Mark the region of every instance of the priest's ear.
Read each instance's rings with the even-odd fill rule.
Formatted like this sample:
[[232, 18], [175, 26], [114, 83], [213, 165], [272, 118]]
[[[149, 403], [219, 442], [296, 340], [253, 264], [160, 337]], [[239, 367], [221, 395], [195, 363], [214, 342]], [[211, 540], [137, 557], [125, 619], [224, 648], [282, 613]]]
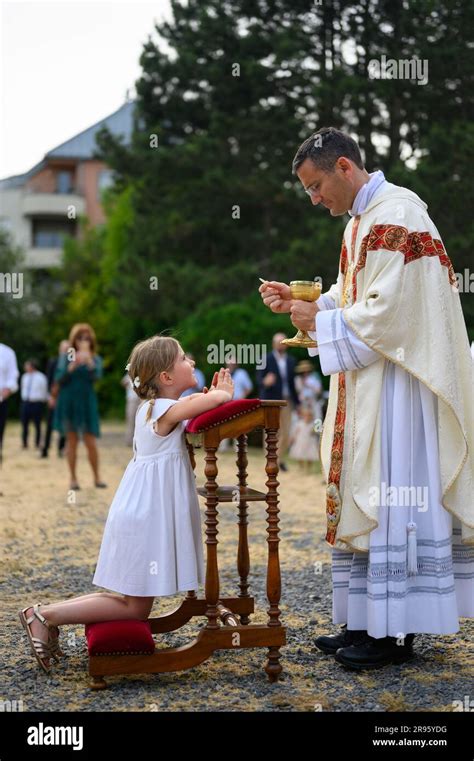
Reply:
[[354, 166], [355, 166], [351, 160], [343, 156], [342, 156], [337, 159], [336, 163], [336, 167], [338, 167], [345, 174], [351, 175], [354, 170]]

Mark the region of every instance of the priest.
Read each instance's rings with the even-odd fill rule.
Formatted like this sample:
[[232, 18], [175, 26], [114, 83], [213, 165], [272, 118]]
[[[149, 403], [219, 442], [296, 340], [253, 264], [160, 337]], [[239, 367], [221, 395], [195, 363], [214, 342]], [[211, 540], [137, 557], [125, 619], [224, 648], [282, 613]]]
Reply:
[[454, 270], [425, 204], [414, 192], [388, 182], [381, 171], [367, 173], [356, 141], [333, 127], [320, 129], [301, 144], [293, 161], [293, 169], [314, 205], [323, 204], [332, 216], [351, 215], [343, 236], [336, 282], [314, 304], [292, 299], [288, 285], [271, 280], [259, 287], [264, 304], [276, 313], [289, 313], [294, 327], [308, 330], [318, 345], [308, 353], [319, 357], [323, 374], [330, 375], [330, 397], [321, 440], [321, 459], [326, 482], [326, 540], [332, 549], [333, 623], [343, 625], [339, 633], [319, 635], [314, 644], [342, 664], [353, 669], [375, 668], [412, 659], [415, 634], [452, 634], [458, 632], [461, 617], [474, 617], [473, 366]]

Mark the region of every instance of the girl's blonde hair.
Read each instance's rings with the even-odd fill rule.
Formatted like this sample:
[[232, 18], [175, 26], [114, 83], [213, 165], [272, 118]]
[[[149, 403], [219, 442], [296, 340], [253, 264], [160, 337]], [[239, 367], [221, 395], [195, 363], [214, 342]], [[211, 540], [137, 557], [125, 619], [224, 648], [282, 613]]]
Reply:
[[135, 392], [141, 400], [149, 400], [149, 407], [145, 419], [146, 423], [150, 419], [155, 399], [160, 397], [160, 388], [158, 384], [158, 377], [162, 371], [171, 371], [181, 351], [181, 347], [178, 341], [173, 337], [157, 335], [139, 342], [135, 345], [128, 360], [128, 372]]

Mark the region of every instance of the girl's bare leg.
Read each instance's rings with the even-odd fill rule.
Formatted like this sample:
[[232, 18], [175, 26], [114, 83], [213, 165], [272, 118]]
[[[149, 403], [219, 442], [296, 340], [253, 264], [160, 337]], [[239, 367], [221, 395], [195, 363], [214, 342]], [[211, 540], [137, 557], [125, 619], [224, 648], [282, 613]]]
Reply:
[[41, 607], [41, 613], [52, 625], [73, 624], [84, 624], [103, 621], [134, 618], [143, 619], [147, 618], [153, 604], [154, 597], [141, 597], [117, 594], [110, 592], [97, 592], [85, 597], [79, 597], [69, 601], [49, 604]]
[[[93, 593], [89, 593], [81, 595], [67, 599], [61, 601], [61, 606], [70, 605], [68, 604], [75, 605], [77, 602], [87, 600], [85, 599], [96, 597], [98, 593], [97, 592]], [[42, 605], [40, 611], [41, 612], [43, 611], [43, 607], [47, 607]]]
[[[77, 596], [67, 599], [61, 601], [61, 605], [71, 604], [75, 604], [79, 601], [83, 601], [88, 598], [94, 597], [99, 593], [96, 592], [92, 593], [85, 593], [87, 594]], [[42, 606], [41, 611], [43, 608]]]
[[[83, 624], [121, 619], [133, 619], [147, 620], [153, 604], [154, 597], [137, 597], [106, 592], [99, 592], [62, 602], [54, 603], [40, 607], [40, 612], [51, 625], [74, 624]], [[32, 635], [47, 643], [48, 640], [48, 628], [35, 618], [30, 626]], [[28, 618], [32, 613], [34, 608], [30, 607], [25, 613]]]

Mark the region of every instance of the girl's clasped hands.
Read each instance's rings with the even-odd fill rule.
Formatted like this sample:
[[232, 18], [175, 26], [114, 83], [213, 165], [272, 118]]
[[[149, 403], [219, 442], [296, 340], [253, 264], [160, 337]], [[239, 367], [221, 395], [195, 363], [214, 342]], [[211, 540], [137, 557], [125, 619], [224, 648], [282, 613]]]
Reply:
[[234, 383], [229, 369], [225, 368], [221, 368], [220, 370], [215, 372], [213, 378], [210, 388], [204, 387], [203, 389], [203, 393], [209, 393], [216, 390], [227, 392], [232, 400], [234, 392]]

